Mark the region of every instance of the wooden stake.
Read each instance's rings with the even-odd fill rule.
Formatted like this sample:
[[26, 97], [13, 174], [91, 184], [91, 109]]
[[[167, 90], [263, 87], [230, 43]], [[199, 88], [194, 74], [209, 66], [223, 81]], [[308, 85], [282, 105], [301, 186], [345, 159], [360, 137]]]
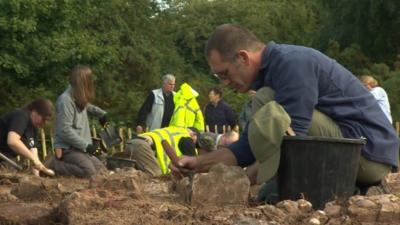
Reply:
[[40, 134], [42, 146], [42, 156], [43, 158], [41, 159], [45, 159], [47, 154], [46, 145], [46, 139], [44, 129], [40, 129]]
[[54, 151], [54, 139], [53, 135], [54, 133], [52, 127], [50, 130], [50, 137], [51, 151]]
[[119, 135], [121, 138], [120, 151], [123, 152], [124, 148], [123, 144], [124, 142], [124, 134], [123, 129], [121, 126], [119, 129]]
[[97, 132], [95, 126], [92, 126], [92, 137], [97, 138]]
[[131, 140], [132, 138], [132, 129], [130, 128], [128, 128], [128, 139]]

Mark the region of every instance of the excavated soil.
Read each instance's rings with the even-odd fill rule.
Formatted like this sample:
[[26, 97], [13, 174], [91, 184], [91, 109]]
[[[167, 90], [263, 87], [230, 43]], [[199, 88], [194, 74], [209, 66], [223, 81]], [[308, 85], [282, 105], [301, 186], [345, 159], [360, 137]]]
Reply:
[[382, 224], [380, 225], [400, 224], [400, 174], [391, 174], [387, 177], [387, 181], [391, 194], [382, 194], [379, 189], [372, 189], [367, 196], [355, 196], [345, 202], [329, 202], [324, 210], [313, 210], [309, 202], [302, 199], [297, 201], [283, 201], [274, 206], [265, 204], [255, 204], [251, 201], [258, 189], [257, 185], [250, 188], [249, 203], [242, 205], [236, 205], [195, 207], [186, 202], [177, 191], [176, 184], [168, 177], [153, 179], [138, 171], [131, 169], [129, 170], [120, 170], [114, 173], [100, 175], [89, 180], [73, 178], [38, 178], [26, 173], [11, 173], [7, 171], [0, 171], [0, 224], [83, 224], [92, 225], [111, 224], [115, 225], [136, 224], [153, 224], [157, 225], [166, 224], [206, 224], [210, 225], [233, 224], [243, 225], [252, 224], [283, 224], [314, 224], [341, 225]]

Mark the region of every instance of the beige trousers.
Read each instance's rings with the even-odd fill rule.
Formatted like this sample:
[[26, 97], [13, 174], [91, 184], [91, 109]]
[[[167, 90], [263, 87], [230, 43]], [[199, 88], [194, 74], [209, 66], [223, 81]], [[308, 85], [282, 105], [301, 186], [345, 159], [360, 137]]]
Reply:
[[[359, 168], [357, 176], [357, 182], [367, 184], [379, 182], [381, 180], [391, 171], [391, 166], [386, 164], [376, 162], [368, 160], [361, 156]], [[323, 113], [317, 110], [314, 110], [310, 127], [308, 133], [309, 136], [335, 137], [339, 138], [343, 136], [339, 127], [332, 119]], [[260, 108], [270, 101], [274, 100], [274, 91], [268, 87], [264, 87], [258, 90], [252, 101], [252, 115], [254, 115], [257, 111]]]

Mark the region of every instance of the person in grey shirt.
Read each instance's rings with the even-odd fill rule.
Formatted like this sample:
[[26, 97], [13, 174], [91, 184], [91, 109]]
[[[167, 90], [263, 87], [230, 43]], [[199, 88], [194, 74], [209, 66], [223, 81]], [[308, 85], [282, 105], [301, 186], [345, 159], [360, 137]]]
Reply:
[[54, 170], [57, 175], [73, 176], [80, 177], [89, 177], [106, 168], [93, 154], [99, 146], [92, 142], [89, 124], [88, 115], [99, 118], [100, 123], [103, 125], [107, 122], [106, 112], [98, 107], [90, 103], [94, 98], [94, 86], [92, 78], [92, 70], [87, 66], [78, 65], [69, 73], [69, 80], [70, 86], [58, 98], [56, 104], [56, 118], [55, 141], [56, 156], [53, 165]]

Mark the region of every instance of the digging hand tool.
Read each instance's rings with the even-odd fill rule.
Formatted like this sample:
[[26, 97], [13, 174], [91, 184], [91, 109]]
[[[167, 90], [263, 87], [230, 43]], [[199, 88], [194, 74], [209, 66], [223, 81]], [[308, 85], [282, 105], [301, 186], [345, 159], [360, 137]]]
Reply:
[[176, 154], [175, 150], [173, 148], [166, 140], [162, 140], [162, 142], [161, 143], [165, 152], [168, 156], [174, 166], [177, 167], [184, 176], [188, 176], [191, 183], [194, 173], [195, 172], [186, 168], [181, 167], [178, 162], [179, 162], [179, 158]]
[[176, 154], [175, 150], [172, 147], [166, 140], [162, 140], [162, 142], [161, 143], [165, 152], [168, 156], [170, 158], [171, 162], [175, 167], [179, 169], [183, 176], [184, 176], [188, 177], [189, 181], [189, 197], [188, 195], [189, 201], [191, 201], [193, 184], [193, 180], [194, 174], [195, 172], [186, 168], [181, 167], [178, 162], [179, 162], [179, 158]]
[[0, 154], [0, 158], [4, 160], [15, 168], [20, 171], [20, 170], [24, 169], [22, 167], [12, 160], [8, 158], [8, 157], [1, 153]]

